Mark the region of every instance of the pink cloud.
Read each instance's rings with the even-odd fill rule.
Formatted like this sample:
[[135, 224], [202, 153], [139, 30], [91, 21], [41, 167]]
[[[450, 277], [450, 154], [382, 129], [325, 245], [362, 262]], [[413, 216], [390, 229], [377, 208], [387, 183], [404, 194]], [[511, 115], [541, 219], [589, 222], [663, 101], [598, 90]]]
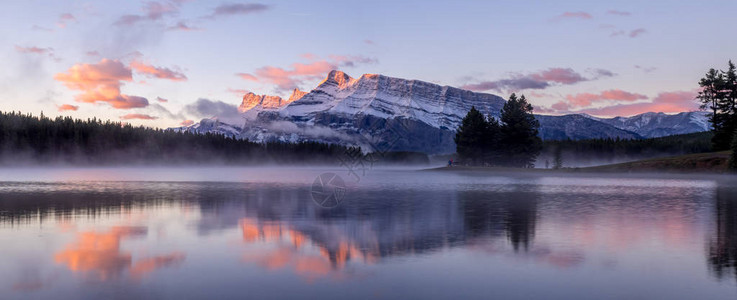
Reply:
[[[359, 56], [351, 56], [331, 55], [328, 60], [319, 60], [308, 63], [295, 63], [291, 65], [291, 69], [287, 69], [279, 67], [267, 66], [256, 69], [254, 73], [237, 73], [236, 75], [244, 80], [268, 83], [276, 85], [278, 90], [285, 91], [292, 90], [305, 81], [319, 79], [332, 70], [338, 69], [341, 67], [352, 67], [358, 64], [366, 64], [375, 63], [376, 59]], [[318, 58], [311, 54], [307, 57]]]
[[166, 103], [170, 100], [164, 98], [158, 97], [157, 96], [156, 100], [161, 103]]
[[258, 79], [256, 76], [246, 73], [236, 73], [236, 76], [240, 77], [242, 79], [250, 81], [258, 81]]
[[576, 12], [565, 12], [557, 17], [560, 19], [592, 19], [592, 15], [586, 12], [580, 11]]
[[193, 120], [185, 120], [180, 123], [181, 126], [189, 126], [195, 123], [194, 122]]
[[622, 104], [597, 108], [590, 108], [578, 111], [576, 111], [598, 116], [628, 116], [640, 114], [646, 112], [681, 113], [679, 112], [695, 111], [699, 109], [699, 105], [695, 98], [698, 92], [690, 91], [676, 91], [674, 92], [664, 92], [659, 94], [650, 102], [646, 102], [627, 104]]
[[130, 64], [132, 69], [139, 73], [157, 78], [170, 80], [175, 81], [186, 81], [187, 77], [181, 72], [162, 67], [158, 67], [135, 60]]
[[637, 29], [630, 31], [628, 35], [630, 38], [634, 38], [639, 36], [647, 32], [646, 29], [642, 28], [638, 28], [640, 29]]
[[76, 22], [77, 19], [71, 14], [69, 13], [64, 13], [60, 15], [58, 20], [57, 22], [57, 26], [60, 28], [65, 28], [68, 22]]
[[588, 80], [580, 74], [569, 68], [551, 68], [528, 76], [533, 79], [542, 81], [553, 82], [564, 84], [574, 84], [583, 81]]
[[567, 95], [566, 98], [569, 106], [576, 107], [583, 107], [590, 106], [592, 103], [597, 102], [609, 100], [612, 101], [625, 101], [630, 102], [638, 100], [642, 100], [647, 99], [646, 95], [639, 94], [627, 92], [622, 90], [612, 89], [614, 90], [610, 90], [604, 91], [598, 94], [586, 93], [582, 93], [574, 95]]
[[299, 56], [305, 59], [310, 60], [310, 61], [315, 60], [319, 58], [318, 56], [312, 53], [304, 53]]
[[79, 107], [80, 106], [76, 106], [68, 104], [62, 104], [57, 107], [59, 112], [64, 111], [77, 111]]
[[606, 77], [610, 77], [615, 75], [612, 71], [601, 69], [594, 70], [594, 76], [590, 78], [585, 77], [579, 73], [569, 68], [549, 68], [549, 69], [525, 75], [521, 74], [516, 74], [510, 77], [494, 81], [485, 81], [463, 85], [461, 88], [476, 91], [485, 91], [489, 90], [504, 91], [515, 91], [525, 90], [544, 89], [557, 84], [562, 85], [570, 85], [585, 81], [594, 80]]
[[172, 31], [201, 31], [202, 29], [197, 27], [193, 27], [189, 25], [185, 22], [183, 21], [179, 21], [174, 25], [167, 28], [167, 30]]
[[16, 44], [15, 48], [17, 52], [27, 54], [49, 54], [53, 52], [53, 48], [42, 48], [34, 46], [29, 47], [25, 47], [17, 46]]
[[123, 120], [139, 119], [142, 120], [154, 120], [158, 118], [156, 117], [144, 114], [127, 114], [120, 117]]
[[107, 103], [114, 108], [121, 109], [125, 109], [145, 107], [149, 104], [146, 98], [122, 94], [120, 90], [125, 81], [132, 82], [132, 74], [131, 70], [118, 60], [102, 59], [98, 64], [75, 64], [65, 73], [59, 73], [54, 76], [54, 79], [64, 84], [68, 89], [73, 90], [81, 91], [82, 93], [76, 96], [75, 101], [83, 103], [95, 103], [100, 102]]
[[244, 89], [236, 89], [228, 88], [227, 90], [228, 92], [240, 95], [243, 95], [249, 93], [249, 91]]

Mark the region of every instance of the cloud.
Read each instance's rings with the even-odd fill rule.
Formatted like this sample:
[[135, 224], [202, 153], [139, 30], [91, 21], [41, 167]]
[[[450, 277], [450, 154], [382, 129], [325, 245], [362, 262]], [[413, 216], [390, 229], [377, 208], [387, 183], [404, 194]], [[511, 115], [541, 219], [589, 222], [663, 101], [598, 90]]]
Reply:
[[555, 18], [559, 19], [592, 19], [592, 15], [586, 12], [580, 11], [576, 12], [565, 12]]
[[185, 120], [180, 123], [181, 126], [190, 126], [194, 124], [194, 122], [195, 121], [187, 119], [189, 120]]
[[320, 58], [316, 55], [311, 53], [304, 53], [299, 56], [305, 59], [310, 60], [310, 61], [319, 59]]
[[156, 100], [161, 103], [166, 103], [170, 100], [164, 98], [158, 97], [157, 96]]
[[186, 256], [184, 253], [178, 252], [174, 252], [169, 254], [145, 258], [139, 260], [131, 266], [130, 272], [132, 277], [136, 279], [140, 279], [146, 275], [156, 270], [166, 267], [170, 267], [175, 266], [181, 264], [185, 260]]
[[54, 53], [54, 49], [50, 47], [44, 48], [34, 46], [28, 47], [24, 47], [16, 45], [15, 48], [16, 51], [22, 54], [41, 55], [45, 55], [57, 62], [61, 61], [61, 58], [57, 57]]
[[193, 27], [189, 25], [184, 21], [180, 21], [175, 24], [175, 25], [167, 27], [167, 30], [172, 31], [201, 31], [202, 29], [197, 27]]
[[207, 17], [211, 18], [215, 18], [221, 16], [243, 15], [261, 12], [266, 10], [270, 8], [270, 6], [264, 4], [256, 3], [231, 3], [227, 4], [222, 4], [218, 6], [213, 10], [212, 14]]
[[59, 111], [77, 111], [79, 107], [80, 106], [76, 106], [68, 104], [64, 104], [57, 106], [58, 110]]
[[628, 35], [630, 38], [634, 38], [639, 36], [647, 32], [647, 30], [643, 28], [638, 28], [640, 29], [637, 29], [630, 31]]
[[256, 81], [260, 80], [255, 76], [247, 73], [236, 73], [236, 76], [240, 77], [242, 79], [250, 81]]
[[551, 85], [546, 82], [538, 81], [530, 78], [524, 77], [518, 77], [520, 78], [509, 79], [505, 79], [494, 81], [487, 81], [474, 84], [467, 84], [462, 86], [461, 88], [473, 91], [481, 91], [494, 90], [498, 91], [507, 90], [511, 90], [515, 91], [527, 89], [545, 89]]
[[162, 67], [158, 67], [141, 62], [135, 59], [130, 65], [132, 69], [139, 73], [152, 77], [161, 79], [165, 79], [175, 81], [186, 81], [187, 79], [186, 75], [179, 71], [177, 71], [167, 68]]
[[[208, 118], [215, 117], [227, 121], [240, 120], [242, 119], [239, 113], [236, 105], [223, 102], [201, 98], [193, 103], [187, 105], [183, 108], [183, 112], [198, 118]], [[238, 123], [236, 122], [228, 122], [231, 123]]]
[[588, 80], [578, 73], [569, 68], [550, 68], [552, 69], [545, 70], [538, 73], [530, 74], [529, 77], [535, 80], [547, 82], [554, 82], [564, 84], [574, 84], [583, 81]]
[[121, 115], [120, 119], [125, 120], [137, 119], [144, 120], [154, 120], [159, 118], [157, 117], [145, 114], [127, 114], [122, 116]]
[[635, 65], [635, 68], [639, 69], [646, 73], [649, 73], [654, 71], [657, 70], [657, 67], [648, 67], [637, 65]]
[[68, 22], [76, 22], [77, 19], [70, 13], [64, 13], [60, 15], [57, 22], [57, 26], [60, 28], [65, 28]]
[[664, 92], [659, 94], [650, 102], [645, 102], [629, 104], [624, 104], [609, 106], [598, 108], [591, 108], [582, 110], [576, 112], [581, 112], [599, 116], [628, 116], [640, 114], [646, 112], [678, 113], [682, 112], [699, 110], [699, 103], [693, 99], [697, 96], [697, 92], [691, 91], [675, 91], [673, 92]]
[[551, 68], [538, 72], [525, 75], [517, 74], [509, 78], [493, 81], [485, 81], [477, 83], [463, 85], [461, 88], [476, 91], [485, 91], [489, 90], [504, 91], [516, 91], [528, 89], [545, 89], [555, 84], [564, 85], [570, 85], [585, 81], [598, 79], [604, 77], [615, 76], [613, 72], [602, 69], [598, 69], [594, 70], [595, 76], [591, 78], [587, 78], [570, 68]]
[[585, 107], [593, 104], [591, 103], [605, 101], [626, 101], [630, 102], [638, 100], [643, 100], [649, 98], [645, 95], [614, 89], [610, 90], [604, 91], [598, 94], [586, 93], [582, 93], [574, 95], [567, 95], [566, 99], [571, 107]]
[[647, 32], [647, 30], [643, 28], [633, 30], [629, 31], [623, 30], [615, 30], [609, 35], [612, 37], [623, 36], [625, 35], [631, 38], [635, 38]]
[[631, 14], [631, 13], [626, 11], [612, 10], [608, 10], [607, 13], [608, 14], [620, 16], [630, 16]]
[[141, 10], [145, 13], [141, 15], [131, 14], [121, 16], [114, 24], [120, 26], [130, 26], [145, 21], [156, 21], [161, 19], [165, 16], [175, 15], [179, 13], [179, 7], [183, 1], [160, 2], [152, 1], [146, 3]]
[[614, 73], [611, 71], [604, 69], [595, 69], [591, 72], [594, 73], [594, 79], [598, 79], [606, 77], [612, 77], [616, 76], [616, 73]]
[[228, 92], [240, 95], [243, 95], [249, 93], [249, 91], [244, 89], [238, 89], [228, 88], [227, 90]]
[[296, 88], [305, 81], [319, 79], [323, 77], [332, 70], [338, 69], [341, 67], [353, 67], [359, 64], [369, 64], [376, 63], [377, 59], [359, 56], [330, 55], [328, 60], [313, 60], [319, 57], [309, 54], [313, 61], [309, 63], [295, 63], [291, 65], [291, 69], [286, 69], [279, 67], [267, 66], [256, 69], [253, 74], [247, 73], [237, 73], [236, 75], [244, 80], [274, 84], [279, 91], [288, 91]]
[[34, 46], [28, 47], [23, 47], [16, 45], [15, 48], [17, 52], [25, 54], [48, 54], [53, 52], [53, 48], [42, 48]]
[[75, 64], [65, 73], [59, 73], [54, 76], [54, 79], [64, 84], [68, 89], [73, 90], [81, 91], [82, 93], [76, 96], [75, 101], [83, 103], [95, 103], [100, 102], [107, 103], [114, 108], [121, 109], [125, 109], [145, 107], [149, 105], [148, 100], [142, 97], [126, 95], [121, 93], [120, 89], [125, 81], [132, 82], [132, 71], [118, 60], [102, 59], [98, 64]]
[[368, 39], [367, 39], [363, 41], [365, 42], [363, 43], [370, 45], [375, 45], [375, 41]]
[[85, 54], [88, 56], [95, 57], [100, 56], [100, 53], [97, 51], [87, 51]]

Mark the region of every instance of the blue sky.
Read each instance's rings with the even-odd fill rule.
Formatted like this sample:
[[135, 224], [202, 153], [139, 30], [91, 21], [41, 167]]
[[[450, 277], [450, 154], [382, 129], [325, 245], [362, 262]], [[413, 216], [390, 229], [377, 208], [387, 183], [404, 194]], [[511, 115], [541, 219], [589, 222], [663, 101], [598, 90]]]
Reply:
[[0, 14], [0, 56], [5, 63], [0, 70], [0, 110], [100, 118], [159, 127], [177, 126], [180, 122], [205, 117], [189, 107], [200, 98], [238, 106], [245, 91], [288, 96], [291, 88], [311, 89], [334, 67], [356, 77], [366, 72], [422, 80], [506, 96], [513, 91], [526, 94], [538, 112], [553, 113], [584, 112], [602, 116], [631, 114], [652, 110], [672, 112], [696, 109], [691, 99], [695, 94], [698, 80], [710, 67], [724, 68], [728, 59], [737, 59], [736, 1], [299, 1], [224, 2], [195, 0], [121, 1], [4, 0]]

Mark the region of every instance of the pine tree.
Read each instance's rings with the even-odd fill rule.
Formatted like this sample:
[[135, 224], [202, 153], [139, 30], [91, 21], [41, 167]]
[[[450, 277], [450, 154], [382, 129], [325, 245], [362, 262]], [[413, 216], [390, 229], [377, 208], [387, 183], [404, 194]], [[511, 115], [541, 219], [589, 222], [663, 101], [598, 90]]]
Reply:
[[481, 112], [474, 107], [471, 108], [471, 109], [463, 119], [461, 125], [458, 129], [455, 136], [456, 150], [461, 159], [468, 163], [477, 164], [483, 160], [484, 149], [488, 132], [488, 124]]
[[701, 109], [706, 109], [710, 110], [709, 116], [709, 120], [712, 124], [712, 129], [715, 134], [712, 140], [713, 150], [718, 151], [728, 149], [732, 132], [725, 131], [729, 120], [729, 113], [724, 111], [725, 107], [725, 79], [723, 73], [711, 68], [699, 82], [702, 91], [698, 94], [697, 98], [701, 103]]
[[562, 146], [560, 145], [555, 149], [554, 156], [553, 169], [560, 169], [563, 167], [562, 152]]
[[490, 114], [487, 118], [487, 131], [485, 135], [484, 144], [484, 163], [491, 165], [499, 165], [502, 158], [502, 153], [503, 145], [501, 145], [501, 126], [498, 120], [492, 116]]
[[528, 102], [523, 94], [518, 100], [516, 94], [512, 94], [501, 110], [501, 143], [505, 150], [506, 164], [513, 167], [533, 167], [533, 163], [540, 152], [542, 147], [542, 142], [538, 135], [540, 125], [532, 113], [534, 108]]

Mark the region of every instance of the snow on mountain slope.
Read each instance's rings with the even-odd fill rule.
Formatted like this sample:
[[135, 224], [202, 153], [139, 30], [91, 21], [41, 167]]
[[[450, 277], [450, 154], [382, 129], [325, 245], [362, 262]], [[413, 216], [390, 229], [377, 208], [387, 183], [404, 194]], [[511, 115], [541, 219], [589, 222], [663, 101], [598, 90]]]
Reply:
[[341, 71], [333, 71], [315, 89], [305, 95], [298, 101], [291, 103], [280, 110], [280, 116], [289, 117], [299, 120], [308, 120], [320, 113], [327, 113], [337, 115], [368, 115], [381, 118], [402, 118], [413, 119], [435, 127], [456, 128], [470, 107], [474, 106], [483, 112], [497, 114], [504, 103], [504, 99], [496, 95], [472, 92], [447, 86], [442, 86], [417, 80], [409, 80], [374, 74], [365, 74], [357, 79], [351, 77]]
[[646, 138], [666, 136], [669, 135], [693, 133], [694, 132], [708, 131], [710, 126], [708, 121], [707, 112], [698, 111], [696, 112], [685, 112], [671, 115], [660, 112], [650, 112], [630, 117], [616, 117], [608, 119], [597, 118], [597, 120], [621, 129], [634, 132]]
[[178, 132], [187, 132], [204, 134], [205, 133], [210, 133], [221, 134], [225, 136], [232, 137], [240, 137], [242, 129], [237, 126], [221, 122], [215, 118], [211, 119], [204, 119], [199, 122], [189, 126], [176, 127], [171, 129]]
[[[239, 127], [208, 119], [192, 126], [177, 129], [198, 132], [215, 132], [259, 142], [272, 141], [298, 142], [303, 141], [314, 141], [361, 146], [367, 151], [416, 151], [428, 153], [451, 153], [455, 151], [454, 134], [462, 119], [473, 105], [485, 115], [498, 116], [506, 100], [496, 95], [474, 92], [417, 80], [410, 80], [375, 74], [365, 74], [356, 79], [340, 71], [332, 71], [317, 87], [309, 92], [303, 92], [295, 89], [289, 99], [273, 96], [246, 94], [239, 108], [246, 122]], [[672, 116], [659, 113], [649, 113], [633, 117], [605, 119], [582, 115], [549, 116], [537, 115], [541, 125], [540, 136], [544, 139], [636, 138], [704, 131], [707, 123], [702, 113], [684, 113]]]

